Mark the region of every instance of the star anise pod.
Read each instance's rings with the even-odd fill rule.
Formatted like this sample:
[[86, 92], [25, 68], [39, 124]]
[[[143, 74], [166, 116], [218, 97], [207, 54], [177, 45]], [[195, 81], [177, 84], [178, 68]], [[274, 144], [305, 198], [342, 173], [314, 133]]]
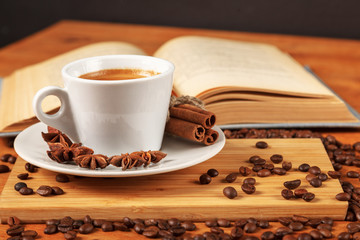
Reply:
[[141, 152], [141, 156], [144, 161], [145, 161], [144, 166], [146, 166], [150, 164], [151, 163], [157, 163], [161, 160], [167, 156], [167, 154], [160, 151], [149, 151], [145, 152]]
[[73, 159], [78, 166], [85, 168], [89, 168], [93, 170], [94, 170], [97, 168], [105, 168], [109, 164], [107, 156], [99, 154], [91, 155], [93, 154], [89, 154], [85, 155], [81, 155], [74, 158]]
[[48, 156], [53, 160], [59, 163], [67, 162], [68, 161], [72, 161], [73, 159], [74, 158], [78, 156], [83, 155], [93, 154], [93, 150], [87, 147], [83, 146], [81, 146], [81, 143], [75, 143], [70, 146], [70, 147], [65, 143], [63, 144], [58, 142], [52, 143], [53, 142], [48, 142], [49, 147], [51, 151], [47, 151]]
[[44, 132], [41, 133], [43, 138], [45, 142], [58, 143], [66, 144], [70, 147], [73, 143], [72, 142], [67, 135], [56, 129], [51, 127], [48, 127], [48, 133], [44, 133]]
[[113, 156], [109, 158], [109, 163], [117, 167], [122, 167], [122, 170], [130, 169], [134, 167], [138, 167], [142, 165], [143, 165], [144, 162], [140, 155], [136, 152], [129, 154], [129, 153], [118, 155]]

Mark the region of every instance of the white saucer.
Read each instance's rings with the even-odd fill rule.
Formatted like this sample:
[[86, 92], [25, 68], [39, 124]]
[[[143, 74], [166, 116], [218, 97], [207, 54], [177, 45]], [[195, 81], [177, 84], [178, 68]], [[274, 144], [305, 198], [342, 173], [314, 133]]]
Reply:
[[46, 142], [42, 139], [41, 132], [47, 132], [47, 126], [42, 123], [38, 123], [29, 127], [20, 133], [15, 140], [14, 145], [15, 150], [19, 156], [30, 163], [42, 168], [56, 172], [74, 175], [93, 177], [126, 177], [150, 175], [168, 172], [183, 169], [200, 163], [207, 160], [217, 154], [223, 147], [225, 143], [225, 137], [221, 129], [216, 126], [213, 129], [219, 132], [219, 137], [216, 143], [209, 146], [205, 146], [201, 144], [195, 143], [176, 137], [165, 135], [161, 151], [162, 151], [168, 155], [157, 164], [150, 164], [149, 166], [136, 168], [124, 171], [117, 167], [110, 165], [104, 169], [91, 170], [86, 168], [81, 168], [74, 164], [61, 164], [54, 161], [48, 157], [46, 152], [48, 149]]

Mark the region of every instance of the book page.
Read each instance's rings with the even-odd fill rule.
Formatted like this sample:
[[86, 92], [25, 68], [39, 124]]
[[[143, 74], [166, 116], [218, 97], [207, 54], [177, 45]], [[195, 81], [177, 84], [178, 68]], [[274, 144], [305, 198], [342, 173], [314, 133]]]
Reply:
[[[0, 131], [4, 129], [7, 126], [34, 117], [32, 106], [32, 100], [36, 92], [40, 89], [46, 86], [56, 86], [63, 87], [61, 72], [62, 67], [68, 63], [81, 58], [104, 55], [119, 54], [129, 54], [146, 55], [143, 51], [134, 45], [122, 42], [101, 42], [82, 47], [55, 57], [40, 63], [17, 70], [3, 79], [1, 99], [0, 102]], [[52, 98], [48, 97], [43, 102], [43, 110], [47, 112], [59, 107], [59, 100], [55, 97]]]
[[325, 87], [299, 64], [288, 55], [283, 53], [275, 47], [267, 44], [251, 43], [206, 37], [188, 36], [174, 39], [164, 44], [154, 55], [154, 56], [166, 59], [174, 63], [175, 67], [174, 80], [174, 89], [179, 94], [195, 96], [202, 98], [203, 94], [212, 96], [205, 91], [212, 89], [224, 88], [224, 91], [242, 90], [261, 91], [273, 93], [290, 94], [301, 96], [332, 97], [333, 93]]

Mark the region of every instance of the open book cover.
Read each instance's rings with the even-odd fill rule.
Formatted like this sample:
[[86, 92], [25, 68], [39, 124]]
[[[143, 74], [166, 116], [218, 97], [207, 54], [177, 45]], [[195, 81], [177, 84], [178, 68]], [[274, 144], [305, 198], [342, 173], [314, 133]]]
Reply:
[[[360, 127], [359, 115], [319, 79], [308, 71], [291, 57], [274, 46], [268, 44], [244, 42], [215, 38], [192, 36], [185, 36], [173, 39], [167, 42], [156, 51], [154, 56], [166, 59], [174, 63], [175, 67], [173, 92], [177, 95], [185, 95], [196, 96], [204, 102], [207, 110], [214, 112], [217, 116], [217, 123], [224, 128], [241, 128], [245, 127], [268, 128], [338, 127]], [[20, 69], [3, 78], [0, 99], [0, 135], [13, 134], [31, 125], [37, 121], [32, 110], [32, 98], [39, 89], [49, 85], [53, 85], [63, 87], [61, 76], [61, 68], [69, 62], [86, 57], [113, 54], [138, 54], [145, 55], [145, 52], [136, 46], [122, 42], [102, 42], [83, 47], [63, 54], [43, 62]], [[43, 100], [43, 110], [47, 112], [56, 111], [60, 104], [57, 98]]]

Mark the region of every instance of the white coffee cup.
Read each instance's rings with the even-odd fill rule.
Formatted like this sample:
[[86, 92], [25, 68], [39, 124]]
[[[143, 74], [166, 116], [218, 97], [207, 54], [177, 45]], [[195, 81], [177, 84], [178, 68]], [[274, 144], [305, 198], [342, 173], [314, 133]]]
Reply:
[[[62, 72], [64, 88], [49, 86], [38, 91], [33, 100], [34, 111], [39, 120], [48, 125], [58, 129], [65, 133], [75, 142], [80, 142], [85, 146], [92, 148], [97, 153], [110, 156], [123, 153], [144, 150], [159, 150], [161, 147], [172, 88], [174, 65], [166, 60], [148, 56], [132, 55], [108, 55], [81, 59], [70, 63], [63, 67]], [[90, 80], [79, 78], [82, 74], [107, 69], [130, 69], [136, 69], [151, 70], [160, 74], [148, 77], [128, 80]], [[44, 98], [53, 94], [61, 100], [61, 107], [56, 114], [50, 115], [43, 112], [41, 105]]]

